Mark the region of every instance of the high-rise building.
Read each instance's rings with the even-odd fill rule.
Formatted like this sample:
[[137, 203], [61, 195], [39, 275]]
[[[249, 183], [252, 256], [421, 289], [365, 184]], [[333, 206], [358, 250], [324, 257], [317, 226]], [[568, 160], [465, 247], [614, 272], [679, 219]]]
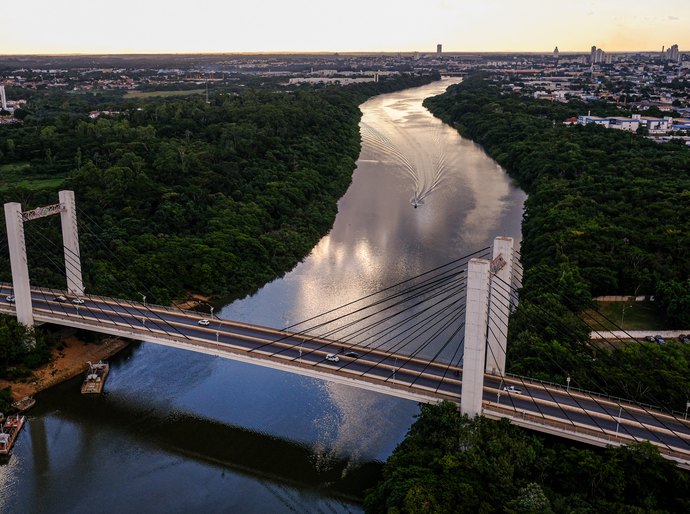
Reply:
[[553, 52], [553, 56], [557, 61], [559, 57], [559, 50], [557, 46], [556, 46]]
[[601, 63], [605, 63], [607, 59], [607, 53], [602, 49], [592, 45], [590, 56], [590, 64]]
[[5, 87], [4, 85], [0, 85], [0, 106], [3, 110], [7, 110]]
[[437, 44], [437, 48], [436, 52], [439, 57], [442, 55], [442, 44]]

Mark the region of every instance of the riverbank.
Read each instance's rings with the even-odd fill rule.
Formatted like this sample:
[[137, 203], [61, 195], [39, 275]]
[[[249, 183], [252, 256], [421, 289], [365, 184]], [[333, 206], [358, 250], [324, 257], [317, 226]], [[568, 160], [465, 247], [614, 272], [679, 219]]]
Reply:
[[60, 344], [53, 351], [53, 357], [51, 361], [34, 371], [32, 377], [16, 381], [0, 380], [0, 389], [11, 387], [12, 395], [14, 400], [27, 396], [31, 396], [85, 372], [87, 368], [87, 362], [95, 362], [108, 359], [129, 345], [130, 341], [119, 338], [108, 338], [96, 343], [86, 343], [71, 335], [62, 339]]

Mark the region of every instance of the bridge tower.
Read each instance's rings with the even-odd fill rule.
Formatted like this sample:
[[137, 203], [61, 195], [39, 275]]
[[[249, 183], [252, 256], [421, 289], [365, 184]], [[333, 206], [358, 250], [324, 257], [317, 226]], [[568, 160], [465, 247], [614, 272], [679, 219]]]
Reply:
[[468, 264], [464, 347], [461, 404], [461, 412], [472, 418], [482, 413], [482, 395], [483, 391], [486, 348], [486, 338], [489, 300], [489, 285], [490, 261], [483, 259], [471, 259]]
[[507, 237], [498, 237], [494, 239], [493, 258], [491, 262], [490, 299], [489, 315], [494, 321], [495, 330], [488, 330], [487, 338], [486, 373], [503, 376], [505, 372], [507, 341], [507, 331], [511, 300], [509, 291], [513, 272], [513, 238]]
[[28, 327], [33, 327], [34, 323], [32, 308], [31, 294], [24, 231], [24, 222], [41, 218], [60, 213], [62, 230], [67, 284], [67, 292], [81, 297], [84, 292], [81, 269], [77, 227], [76, 220], [76, 209], [73, 191], [59, 191], [59, 203], [23, 212], [20, 203], [13, 202], [4, 204], [4, 208], [10, 258], [16, 314], [18, 322]]
[[[513, 239], [509, 237], [499, 237], [494, 240], [493, 257], [492, 261], [481, 259], [471, 259], [468, 265], [465, 327], [461, 405], [461, 412], [471, 417], [480, 415], [482, 411], [482, 398], [485, 372], [503, 375], [505, 370], [508, 319], [510, 310], [510, 282], [512, 277], [513, 251]], [[489, 315], [495, 322], [496, 330], [489, 330]]]

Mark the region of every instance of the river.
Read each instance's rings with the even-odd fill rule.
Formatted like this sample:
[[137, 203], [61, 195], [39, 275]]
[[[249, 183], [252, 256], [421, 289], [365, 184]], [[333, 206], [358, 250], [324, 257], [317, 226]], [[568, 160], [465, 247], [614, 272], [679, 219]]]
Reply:
[[[363, 489], [373, 484], [381, 465], [405, 435], [419, 410], [416, 403], [344, 386], [218, 358], [143, 343], [131, 346], [112, 360], [105, 395], [95, 398], [79, 396], [80, 377], [41, 394], [10, 460], [0, 466], [0, 512], [44, 513], [145, 512], [362, 512], [360, 501]], [[441, 93], [457, 79], [446, 79], [429, 85], [373, 98], [362, 105], [362, 149], [350, 188], [338, 204], [339, 211], [332, 229], [294, 270], [249, 297], [222, 308], [219, 317], [283, 328], [489, 245], [496, 235], [509, 235], [519, 240], [524, 195], [481, 149], [432, 117], [421, 105], [423, 98]]]

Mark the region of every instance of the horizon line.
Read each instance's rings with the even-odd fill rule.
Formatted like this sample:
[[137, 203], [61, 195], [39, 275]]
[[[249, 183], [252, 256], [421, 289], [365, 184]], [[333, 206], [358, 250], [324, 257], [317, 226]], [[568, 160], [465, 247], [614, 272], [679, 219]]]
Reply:
[[[74, 52], [52, 53], [10, 53], [0, 54], [0, 57], [89, 57], [114, 56], [159, 56], [204, 55], [375, 55], [388, 54], [392, 55], [409, 54], [438, 54], [436, 50], [421, 51], [417, 50], [377, 50], [355, 51], [283, 51], [219, 51], [185, 52], [168, 51], [162, 52], [108, 52], [88, 53]], [[532, 50], [464, 50], [460, 51], [452, 50], [442, 50], [441, 55], [492, 54], [525, 54], [552, 55], [554, 51]], [[650, 53], [662, 53], [660, 49], [652, 50], [641, 50], [620, 50], [604, 51], [609, 54]], [[569, 55], [590, 54], [590, 50], [559, 51], [559, 55]]]

